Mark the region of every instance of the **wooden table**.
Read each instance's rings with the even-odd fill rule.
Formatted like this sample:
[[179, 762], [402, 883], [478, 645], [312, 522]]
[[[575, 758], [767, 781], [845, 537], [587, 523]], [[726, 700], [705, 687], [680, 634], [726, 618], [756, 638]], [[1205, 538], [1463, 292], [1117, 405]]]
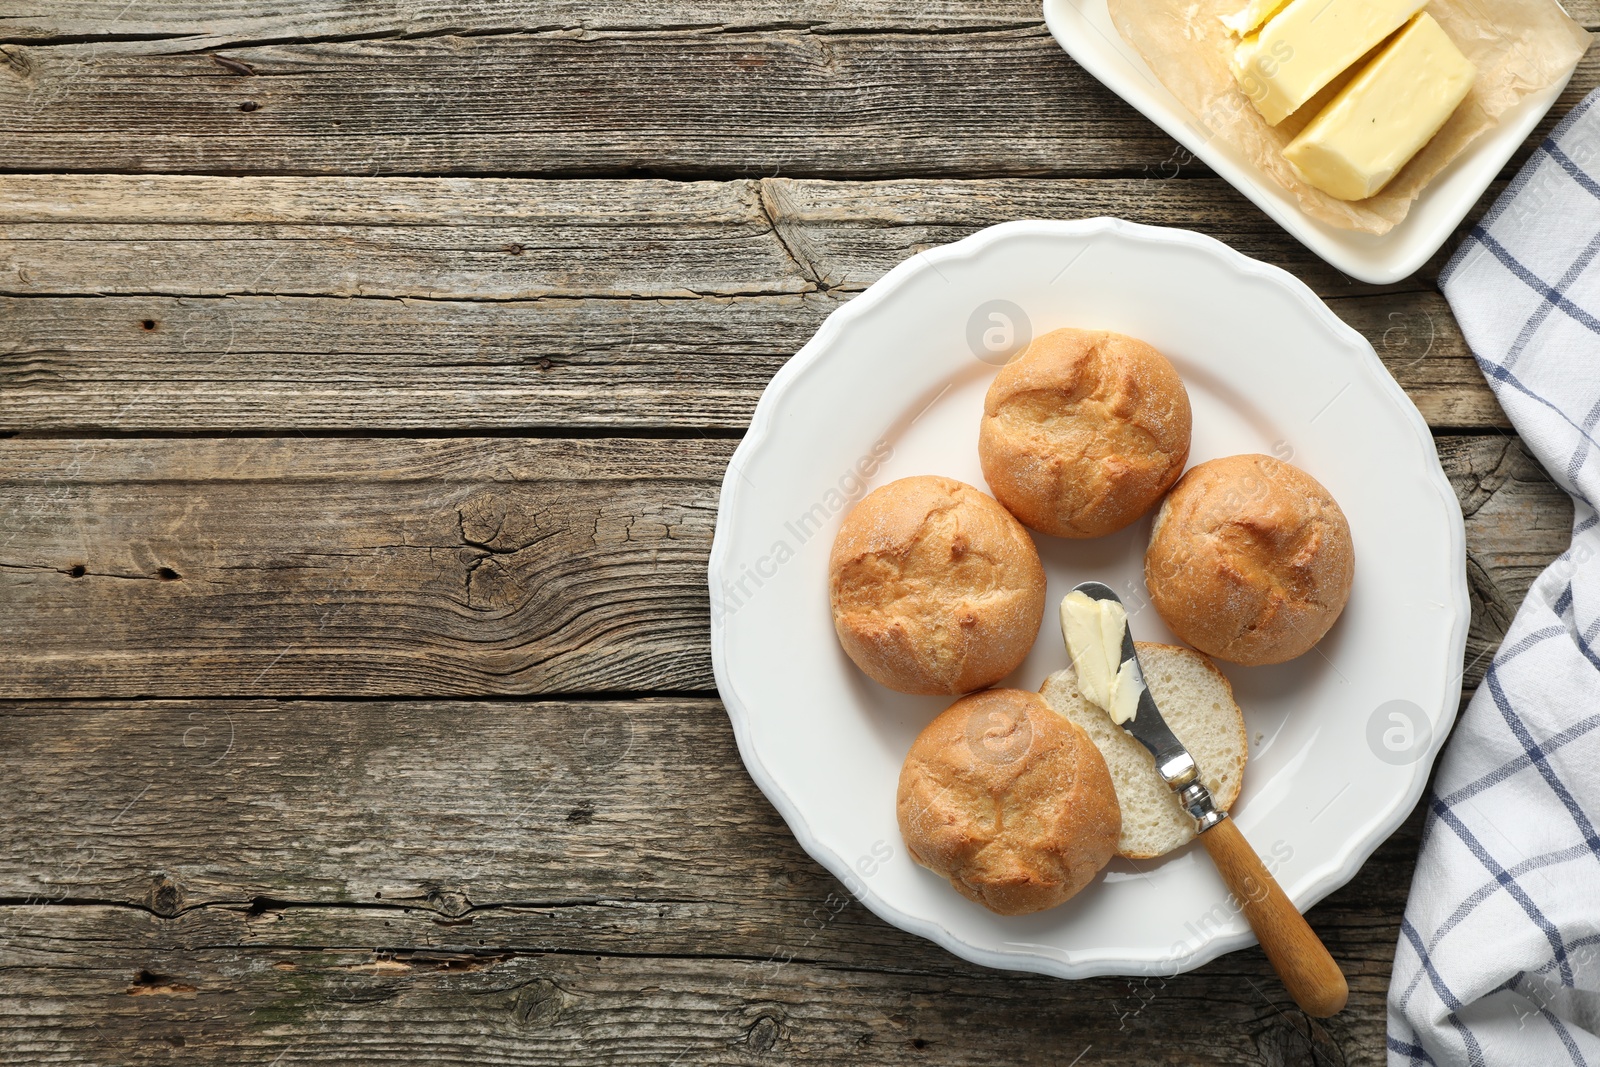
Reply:
[[[1059, 52], [1031, 0], [662, 0], [649, 6], [563, 0], [278, 0], [0, 2], [0, 437], [0, 757], [7, 814], [0, 822], [0, 1045], [14, 1063], [497, 1063], [1380, 1064], [1385, 990], [1418, 840], [1419, 814], [1310, 917], [1352, 977], [1350, 1009], [1324, 1024], [1297, 1013], [1254, 948], [1172, 980], [1058, 981], [973, 967], [872, 917], [800, 849], [741, 767], [709, 668], [705, 571], [721, 474], [764, 384], [828, 313], [909, 254], [1009, 218], [1111, 215], [1204, 231], [1301, 277], [1371, 341], [1429, 421], [1466, 516], [1474, 616], [1466, 679], [1469, 693], [1532, 577], [1567, 544], [1570, 506], [1509, 432], [1432, 280], [1444, 254], [1411, 280], [1382, 288], [1355, 283], [1317, 260]], [[1557, 117], [1600, 81], [1591, 55], [1556, 108]], [[1573, 0], [1577, 18], [1600, 24], [1600, 0]]]

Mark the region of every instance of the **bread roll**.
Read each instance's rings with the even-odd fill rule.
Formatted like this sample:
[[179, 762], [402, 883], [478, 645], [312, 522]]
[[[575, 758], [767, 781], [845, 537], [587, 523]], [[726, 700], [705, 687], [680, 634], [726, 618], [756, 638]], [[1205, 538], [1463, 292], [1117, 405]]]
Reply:
[[995, 689], [966, 696], [938, 716], [916, 739], [901, 770], [896, 809], [902, 836], [914, 861], [947, 878], [958, 892], [1000, 914], [1019, 915], [1054, 907], [1080, 891], [1111, 858], [1120, 832], [1121, 817], [1106, 762], [1084, 731], [1050, 710], [1039, 695], [1019, 690]]
[[953, 478], [924, 476], [901, 479], [873, 491], [847, 516], [834, 542], [830, 559], [831, 602], [836, 631], [847, 655], [868, 675], [889, 688], [912, 694], [959, 694], [985, 687], [1004, 677], [1022, 663], [1037, 635], [1044, 607], [1045, 575], [1035, 547], [1024, 528], [989, 496]]
[[[1218, 809], [1230, 810], [1239, 795], [1248, 751], [1248, 738], [1242, 714], [1234, 699], [1230, 683], [1205, 655], [1178, 646], [1136, 642], [1148, 688], [1169, 727], [1196, 760], [1201, 777]], [[1050, 707], [1083, 729], [1106, 759], [1123, 817], [1116, 853], [1130, 859], [1153, 859], [1185, 844], [1196, 836], [1194, 821], [1156, 771], [1150, 752], [1079, 691], [1072, 668], [1050, 675], [1040, 692]]]
[[1094, 538], [1121, 529], [1148, 512], [1180, 475], [1189, 453], [1192, 413], [1186, 389], [1173, 366], [1160, 352], [1142, 341], [1112, 332], [1060, 328], [1036, 338], [1021, 355], [1001, 369], [987, 392], [979, 440], [981, 467], [996, 498], [1027, 526], [1045, 533], [1072, 538]]
[[1155, 523], [1145, 562], [1146, 583], [1159, 614], [1178, 637], [1216, 658], [1247, 665], [1273, 664], [1295, 658], [1313, 647], [1335, 622], [1347, 602], [1353, 578], [1354, 553], [1349, 526], [1341, 509], [1324, 487], [1299, 468], [1258, 453], [1213, 460], [1189, 470], [1164, 503]]

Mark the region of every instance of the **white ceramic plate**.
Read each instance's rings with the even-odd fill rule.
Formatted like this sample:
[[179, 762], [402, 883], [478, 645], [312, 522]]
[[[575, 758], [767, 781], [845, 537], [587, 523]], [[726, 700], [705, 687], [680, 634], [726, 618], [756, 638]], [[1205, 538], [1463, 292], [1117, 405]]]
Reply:
[[[1191, 462], [1256, 450], [1291, 458], [1324, 483], [1348, 513], [1359, 563], [1349, 607], [1317, 650], [1281, 667], [1227, 669], [1255, 739], [1236, 819], [1301, 909], [1343, 884], [1416, 805], [1435, 751], [1455, 716], [1468, 615], [1462, 518], [1424, 422], [1365, 341], [1291, 276], [1194, 233], [1098, 220], [1008, 223], [912, 258], [833, 315], [769, 385], [725, 478], [709, 571], [714, 671], [747, 768], [806, 849], [879, 916], [981, 964], [1061, 975], [1176, 973], [1253, 940], [1203, 851], [1192, 846], [1156, 863], [1113, 862], [1101, 879], [1062, 907], [1029, 917], [996, 917], [908, 858], [895, 825], [896, 776], [914, 737], [950, 700], [895, 694], [864, 677], [843, 654], [831, 626], [826, 559], [844, 512], [870, 488], [909, 474], [939, 473], [985, 487], [975, 448], [983, 395], [1000, 362], [981, 343], [1005, 341], [992, 301], [1010, 301], [1018, 337], [1069, 325], [1117, 330], [1146, 339], [1170, 357], [1188, 386], [1195, 418]], [[1075, 582], [1100, 579], [1125, 594], [1138, 639], [1173, 640], [1153, 610], [1140, 608], [1147, 519], [1121, 534], [1083, 543], [1036, 536], [1049, 581], [1046, 622], [1026, 663], [1004, 684], [1033, 689], [1066, 662], [1053, 607]]]
[[1231, 146], [1214, 137], [1159, 81], [1112, 24], [1106, 0], [1043, 0], [1045, 21], [1057, 41], [1078, 63], [1179, 142], [1319, 256], [1342, 271], [1364, 281], [1381, 284], [1400, 280], [1417, 270], [1444, 243], [1504, 165], [1554, 103], [1568, 80], [1524, 99], [1428, 185], [1401, 223], [1382, 236], [1340, 229], [1312, 219], [1301, 211], [1293, 197]]

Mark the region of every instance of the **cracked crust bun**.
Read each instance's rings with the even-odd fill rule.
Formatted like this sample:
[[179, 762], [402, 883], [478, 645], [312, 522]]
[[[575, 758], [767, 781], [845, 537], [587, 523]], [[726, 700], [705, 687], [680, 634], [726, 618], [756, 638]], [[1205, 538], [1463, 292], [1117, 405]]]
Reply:
[[1053, 711], [1037, 693], [996, 688], [967, 696], [944, 711], [916, 738], [902, 768], [897, 792], [897, 814], [901, 834], [914, 861], [949, 880], [956, 891], [1000, 914], [1018, 916], [1059, 905], [1085, 887], [1112, 857], [1121, 831], [1121, 812], [1105, 759], [1084, 730]]
[[1213, 460], [1191, 469], [1167, 497], [1155, 522], [1145, 561], [1145, 580], [1158, 613], [1177, 637], [1215, 658], [1245, 665], [1275, 664], [1297, 657], [1312, 648], [1337, 620], [1348, 599], [1353, 579], [1354, 552], [1349, 525], [1338, 504], [1320, 483], [1300, 469], [1267, 455], [1251, 454]]
[[1105, 331], [1059, 329], [1038, 337], [997, 375], [986, 394], [978, 450], [985, 478], [997, 499], [1027, 526], [1044, 533], [1071, 538], [1096, 538], [1123, 528], [1147, 513], [1177, 480], [1189, 455], [1192, 413], [1186, 389], [1173, 365], [1155, 348], [1132, 337]]
[[[1248, 753], [1248, 737], [1242, 713], [1234, 699], [1231, 685], [1209, 658], [1187, 647], [1135, 642], [1146, 681], [1167, 725], [1193, 756], [1217, 808], [1229, 812], [1239, 796]], [[1196, 836], [1195, 820], [1182, 808], [1173, 790], [1159, 777], [1151, 753], [1101, 708], [1082, 696], [1072, 667], [1050, 675], [1040, 691], [1048, 706], [1085, 730], [1106, 760], [1123, 815], [1117, 854], [1134, 860], [1156, 858], [1186, 844]]]
[[1038, 633], [1044, 608], [1045, 575], [1033, 541], [1020, 524], [992, 498], [959, 480], [920, 475], [895, 481], [870, 493], [847, 516], [833, 544], [829, 567], [831, 603], [836, 632], [846, 653], [869, 676], [891, 689], [912, 694], [960, 694], [983, 688], [1006, 676], [1024, 660]]

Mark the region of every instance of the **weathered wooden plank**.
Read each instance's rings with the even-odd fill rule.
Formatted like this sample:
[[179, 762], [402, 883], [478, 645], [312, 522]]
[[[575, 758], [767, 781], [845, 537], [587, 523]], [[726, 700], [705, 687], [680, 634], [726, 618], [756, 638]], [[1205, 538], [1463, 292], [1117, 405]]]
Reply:
[[[262, 432], [393, 429], [743, 428], [770, 376], [851, 293], [837, 291], [776, 296], [639, 300], [602, 297], [500, 302], [422, 301], [287, 297], [72, 297], [0, 298], [0, 430], [97, 433], [105, 431]], [[1334, 310], [1367, 336], [1431, 426], [1481, 428], [1507, 424], [1439, 293], [1423, 292], [1333, 299]]]
[[[106, 1060], [179, 1031], [191, 1057], [225, 1041], [265, 1060], [292, 1045], [296, 1060], [334, 1061], [400, 1022], [441, 1042], [488, 1041], [480, 1062], [589, 1062], [588, 1057], [681, 1042], [691, 1063], [709, 1059], [769, 1010], [790, 1042], [784, 1058], [828, 1063], [866, 1048], [885, 1063], [935, 1054], [944, 1062], [1057, 1062], [1064, 1042], [1140, 1050], [1139, 1062], [1300, 1064], [1270, 1025], [1286, 1002], [1258, 950], [1236, 953], [1179, 979], [1064, 983], [979, 969], [875, 919], [803, 853], [744, 772], [720, 705], [710, 700], [446, 703], [218, 701], [0, 705], [0, 775], [15, 814], [0, 830], [0, 965], [8, 979], [0, 1042], [63, 1058], [92, 1046]], [[1355, 1062], [1379, 1062], [1386, 979], [1420, 829], [1420, 812], [1311, 917], [1352, 978], [1353, 1004], [1319, 1039]], [[966, 1018], [981, 1005], [1021, 1033], [1001, 1040], [981, 1026], [936, 1023], [931, 1017]], [[1167, 1023], [1204, 1014], [1189, 1042], [1174, 1052]], [[91, 1014], [102, 1030], [76, 1025]]]
[[[409, 908], [426, 920], [473, 918], [473, 934], [495, 928], [501, 941], [525, 944], [537, 929], [551, 950], [575, 948], [596, 916], [609, 916], [592, 943], [598, 948], [680, 954], [748, 954], [770, 926], [801, 922], [805, 909], [840, 887], [801, 850], [743, 770], [723, 709], [716, 700], [551, 701], [525, 702], [122, 701], [0, 704], [0, 778], [15, 816], [0, 826], [0, 899], [41, 904], [90, 900], [138, 905], [168, 917], [213, 905], [341, 904]], [[898, 939], [866, 927], [815, 945], [833, 961], [866, 963]], [[1406, 891], [1373, 869], [1333, 909], [1345, 923], [1367, 906], [1393, 905]], [[946, 956], [931, 947], [893, 965], [941, 968]], [[1379, 865], [1410, 861], [1411, 852], [1397, 845]]]
[[1330, 299], [1330, 307], [1347, 323], [1363, 334], [1432, 428], [1510, 428], [1509, 420], [1488, 386], [1446, 300], [1436, 289], [1418, 293], [1398, 293]]
[[1324, 297], [1422, 290], [1445, 252], [1411, 281], [1383, 288], [1358, 283], [1319, 260], [1221, 181], [1113, 179], [843, 182], [779, 179], [684, 183], [655, 180], [370, 179], [149, 176], [13, 175], [0, 182], [0, 290], [16, 295], [147, 294], [183, 296], [261, 293], [506, 300], [568, 295], [640, 298], [860, 289], [912, 254], [997, 223], [1022, 218], [1087, 218], [1105, 215], [1205, 232], [1250, 255], [1289, 269]]
[[[1037, 20], [1015, 25], [1003, 16], [994, 29], [941, 28], [938, 32], [816, 32], [808, 28], [622, 31], [549, 29], [400, 39], [389, 35], [281, 43], [241, 42], [222, 51], [212, 38], [6, 45], [0, 69], [0, 108], [8, 115], [7, 164], [11, 169], [246, 173], [583, 175], [645, 173], [678, 176], [790, 175], [864, 178], [918, 175], [1093, 175], [1167, 172], [1179, 159], [1169, 138], [1069, 59]], [[1600, 58], [1586, 58], [1556, 109], [1562, 113], [1600, 81]]]
[[[0, 298], [0, 430], [258, 430], [439, 427], [462, 429], [543, 426], [742, 426], [770, 375], [842, 301], [915, 252], [1009, 219], [1109, 214], [1199, 229], [1307, 278], [1371, 341], [1434, 426], [1505, 425], [1443, 301], [1418, 280], [1385, 291], [1355, 283], [1315, 259], [1216, 181], [671, 182], [15, 176], [0, 183], [0, 287], [45, 299]], [[237, 298], [256, 293], [332, 295], [341, 299]], [[115, 299], [62, 299], [48, 294], [121, 294]]]
[[721, 475], [733, 446], [729, 441], [331, 440], [0, 441], [0, 603], [0, 640], [7, 648], [0, 690], [9, 695], [205, 693], [209, 694], [638, 691], [709, 688], [704, 571]]
[[69, 5], [52, 5], [0, 14], [0, 40], [43, 41], [56, 38], [185, 37], [216, 48], [241, 41], [488, 33], [561, 29], [634, 30], [645, 28], [691, 30], [806, 28], [820, 32], [875, 30], [921, 31], [1038, 23], [1039, 7], [1035, 0], [998, 0], [989, 4], [968, 0], [877, 0], [870, 4], [826, 0], [659, 0], [648, 7], [590, 0], [498, 0], [492, 5], [464, 4], [456, 0], [418, 0], [402, 4], [393, 2], [289, 0], [266, 7], [237, 0], [159, 0], [131, 5], [115, 0], [77, 0]]
[[[835, 0], [659, 0], [648, 7], [588, 0], [499, 0], [493, 5], [462, 4], [457, 0], [417, 0], [404, 4], [349, 0], [282, 0], [268, 8], [238, 0], [145, 0], [130, 6], [122, 0], [76, 0], [72, 3], [0, 14], [0, 40], [41, 41], [57, 38], [113, 38], [167, 35], [216, 46], [253, 40], [494, 33], [512, 30], [586, 29], [636, 30], [642, 28], [693, 30], [803, 28], [822, 33], [870, 30], [926, 31], [1039, 23], [1039, 4], [1033, 0], [927, 0], [874, 0], [870, 4]], [[1586, 26], [1600, 25], [1600, 6], [1592, 0], [1570, 0], [1563, 6]]]
[[0, 429], [30, 431], [283, 430], [656, 428], [743, 427], [771, 376], [848, 294], [799, 293], [779, 296], [638, 300], [610, 297], [548, 298], [530, 301], [488, 302], [282, 297], [82, 297], [0, 298]]
[[832, 966], [807, 958], [818, 925], [831, 930], [825, 904], [811, 926], [770, 928], [755, 955], [731, 959], [546, 951], [524, 944], [498, 945], [472, 927], [438, 927], [333, 908], [281, 917], [230, 912], [162, 920], [140, 910], [94, 906], [5, 909], [13, 933], [0, 952], [7, 979], [7, 1009], [0, 1017], [0, 1041], [32, 1062], [168, 1062], [172, 1060], [335, 1064], [392, 1060], [519, 1065], [833, 1063], [1064, 1064], [1068, 1062], [1289, 1067], [1310, 1063], [1383, 1063], [1383, 999], [1393, 928], [1374, 931], [1351, 973], [1351, 1007], [1333, 1020], [1314, 1025], [1288, 1003], [1256, 950], [1235, 954], [1179, 979], [1059, 981], [957, 965], [942, 973]]
[[605, 913], [604, 900], [663, 901], [659, 911], [642, 906], [636, 918], [711, 938], [726, 951], [761, 932], [760, 910], [734, 922], [734, 941], [718, 940], [707, 908], [731, 909], [753, 895], [790, 905], [828, 892], [828, 877], [804, 855], [741, 767], [724, 711], [713, 699], [465, 703], [219, 701], [0, 705], [0, 780], [15, 799], [14, 817], [0, 824], [0, 899], [116, 901], [147, 906], [166, 916], [200, 905], [265, 900], [410, 906], [436, 917], [459, 918], [472, 909], [522, 902], [538, 913], [588, 903], [591, 916]]
[[451, 173], [590, 174], [641, 171], [670, 175], [809, 174], [1102, 173], [1159, 164], [1171, 154], [1171, 141], [1068, 59], [1037, 21], [1021, 27], [951, 33], [815, 33], [803, 30], [696, 32], [541, 31], [500, 35], [367, 39], [235, 46], [220, 54], [241, 69], [217, 63], [209, 46], [180, 40], [7, 46], [8, 63], [0, 67], [0, 106], [10, 116], [8, 164], [17, 169], [92, 169], [226, 173]]
[[[160, 293], [198, 295], [259, 292], [513, 300], [567, 294], [638, 297], [799, 291], [808, 287], [772, 230], [755, 183], [587, 182], [313, 179], [16, 177], [1, 181], [0, 286], [17, 293]], [[84, 270], [86, 254], [94, 257], [94, 270]]]
[[[861, 289], [909, 256], [996, 223], [1020, 219], [1116, 216], [1147, 224], [1193, 229], [1290, 271], [1325, 298], [1425, 290], [1450, 245], [1412, 278], [1387, 288], [1361, 284], [1322, 262], [1219, 180], [1064, 179], [833, 181], [776, 179], [683, 183], [658, 180], [247, 178], [176, 176], [11, 175], [0, 182], [0, 291], [16, 295], [143, 294], [183, 296], [263, 293], [485, 300], [535, 299], [552, 296], [680, 297], [754, 295]], [[1477, 207], [1487, 209], [1499, 185]], [[91, 254], [96, 270], [82, 269]]]
[[[734, 228], [762, 215], [757, 181], [583, 180], [301, 177], [221, 178], [195, 175], [7, 174], [0, 183], [0, 215], [10, 226], [27, 223], [102, 224], [334, 226], [467, 229], [516, 225], [554, 228], [557, 232], [660, 227], [662, 237], [675, 227]], [[311, 239], [316, 230], [283, 230], [283, 236]]]
[[[1021, 218], [1086, 218], [1111, 215], [1146, 224], [1190, 229], [1218, 238], [1241, 252], [1289, 271], [1324, 298], [1426, 289], [1451, 250], [1449, 244], [1414, 276], [1394, 286], [1376, 287], [1358, 282], [1313, 255], [1230, 187], [1216, 179], [1020, 180], [967, 181], [907, 180], [872, 183], [774, 179], [761, 181], [761, 195], [769, 217], [792, 255], [821, 287], [859, 287], [916, 252], [958, 239], [986, 226]], [[1497, 190], [1488, 191], [1474, 212], [1486, 210]]]
[[[1550, 481], [1544, 471], [1515, 438], [1452, 436], [1436, 439], [1442, 464], [1461, 503], [1467, 531], [1469, 589], [1473, 607], [1464, 666], [1465, 694], [1478, 684], [1533, 579], [1571, 542], [1572, 501]], [[1526, 508], [1509, 506], [1513, 500], [1526, 501]]]
[[[725, 440], [291, 439], [230, 440], [0, 440], [0, 636], [9, 652], [0, 665], [0, 696], [410, 695], [711, 689], [704, 577], [721, 474], [734, 443]], [[1517, 604], [1538, 569], [1566, 547], [1571, 505], [1510, 437], [1444, 437], [1440, 454], [1465, 502], [1475, 579], [1485, 603]], [[1474, 654], [1498, 639], [1505, 620], [1486, 614]]]

